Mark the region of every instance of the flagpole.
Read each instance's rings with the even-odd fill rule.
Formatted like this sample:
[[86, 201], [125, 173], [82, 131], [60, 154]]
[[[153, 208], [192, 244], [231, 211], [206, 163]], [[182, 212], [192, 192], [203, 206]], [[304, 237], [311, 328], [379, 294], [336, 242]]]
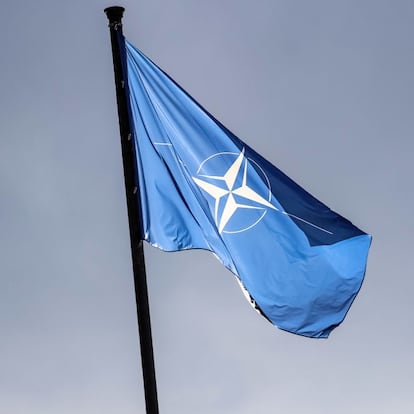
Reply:
[[122, 35], [122, 20], [124, 7], [115, 6], [104, 9], [109, 21], [109, 25], [112, 49], [118, 112], [121, 141], [123, 163], [130, 236], [136, 302], [141, 355], [142, 370], [147, 414], [159, 414], [154, 361], [147, 286], [141, 227], [141, 210], [139, 200], [139, 185], [136, 170], [134, 143], [132, 139], [132, 131], [128, 108], [128, 98], [122, 68], [122, 54], [121, 48], [125, 48], [125, 43], [118, 40], [118, 34]]

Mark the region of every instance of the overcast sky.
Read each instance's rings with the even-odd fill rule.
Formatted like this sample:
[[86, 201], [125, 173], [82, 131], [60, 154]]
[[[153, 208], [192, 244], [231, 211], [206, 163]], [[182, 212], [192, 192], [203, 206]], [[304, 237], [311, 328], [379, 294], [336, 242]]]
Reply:
[[[125, 2], [124, 34], [227, 127], [327, 205], [373, 236], [365, 282], [344, 323], [326, 340], [308, 339], [280, 331], [254, 312], [242, 294], [232, 274], [207, 252], [163, 253], [145, 246], [160, 407], [161, 414], [247, 414], [260, 413], [313, 414], [412, 413], [414, 409], [413, 249], [414, 61], [414, 2], [407, 0], [292, 1], [272, 0], [133, 0]], [[144, 414], [144, 406], [115, 93], [109, 34], [103, 8], [114, 4], [98, 0], [83, 1], [15, 0], [2, 3], [0, 80], [0, 412], [10, 414]]]

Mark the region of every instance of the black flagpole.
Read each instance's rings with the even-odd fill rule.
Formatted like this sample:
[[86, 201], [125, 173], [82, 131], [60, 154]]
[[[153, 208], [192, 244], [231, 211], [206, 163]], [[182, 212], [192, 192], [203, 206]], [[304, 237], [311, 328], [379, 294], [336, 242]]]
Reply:
[[[128, 108], [128, 98], [122, 68], [122, 56], [126, 54], [121, 52], [121, 48], [125, 48], [122, 33], [122, 20], [124, 8], [115, 6], [104, 9], [109, 21], [109, 25], [113, 57], [114, 72], [119, 121], [126, 193], [133, 269], [141, 353], [142, 371], [143, 375], [146, 407], [147, 414], [159, 414], [158, 405], [154, 361], [146, 275], [143, 248], [143, 242], [141, 238], [141, 217], [139, 201], [139, 189], [137, 179], [134, 146]], [[122, 42], [118, 41], [118, 34], [121, 34]]]

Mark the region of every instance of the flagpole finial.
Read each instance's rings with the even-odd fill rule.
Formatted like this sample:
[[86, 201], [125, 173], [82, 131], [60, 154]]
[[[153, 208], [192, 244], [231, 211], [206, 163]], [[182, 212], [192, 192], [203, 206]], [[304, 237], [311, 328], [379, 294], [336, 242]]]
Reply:
[[122, 19], [125, 8], [120, 6], [110, 6], [112, 7], [105, 8], [104, 11], [106, 14], [110, 24], [121, 24]]

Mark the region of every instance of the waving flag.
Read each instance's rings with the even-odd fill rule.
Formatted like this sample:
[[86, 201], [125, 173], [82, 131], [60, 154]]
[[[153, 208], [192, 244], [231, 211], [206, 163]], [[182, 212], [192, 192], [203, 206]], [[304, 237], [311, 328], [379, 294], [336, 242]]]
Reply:
[[126, 41], [126, 71], [133, 128], [142, 214], [143, 239], [162, 250], [171, 251], [196, 248], [210, 250], [236, 276], [252, 305], [273, 324], [284, 330], [309, 337], [326, 337], [344, 318], [362, 284], [371, 237], [312, 196], [229, 131], [208, 113], [168, 76], [131, 44]]

